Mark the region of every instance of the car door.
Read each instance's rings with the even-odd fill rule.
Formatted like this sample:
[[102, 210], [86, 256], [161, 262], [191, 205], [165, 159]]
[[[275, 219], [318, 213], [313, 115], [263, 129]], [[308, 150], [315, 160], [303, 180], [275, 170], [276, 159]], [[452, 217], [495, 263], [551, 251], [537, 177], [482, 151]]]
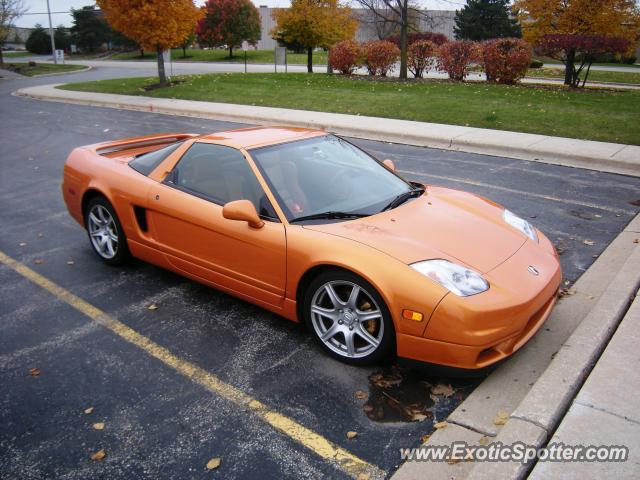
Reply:
[[[158, 246], [165, 254], [169, 263], [178, 270], [208, 281], [237, 294], [278, 306], [284, 298], [286, 273], [286, 243], [285, 228], [277, 216], [247, 160], [239, 150], [230, 147], [204, 142], [195, 142], [183, 155], [164, 181], [151, 188], [148, 203], [148, 214], [150, 229]], [[251, 200], [264, 222], [264, 227], [256, 229], [244, 222], [224, 219], [222, 213], [224, 203], [241, 199]]]

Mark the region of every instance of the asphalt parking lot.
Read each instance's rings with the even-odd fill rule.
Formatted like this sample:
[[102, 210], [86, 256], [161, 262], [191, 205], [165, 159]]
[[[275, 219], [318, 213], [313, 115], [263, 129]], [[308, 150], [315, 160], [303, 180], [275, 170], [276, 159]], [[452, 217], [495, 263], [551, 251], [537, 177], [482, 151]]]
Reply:
[[[359, 470], [331, 456], [334, 451], [347, 452], [362, 465], [374, 466], [374, 474], [391, 475], [399, 463], [398, 448], [415, 446], [473, 389], [473, 382], [430, 377], [389, 367], [355, 368], [331, 360], [314, 345], [304, 329], [253, 306], [173, 274], [139, 262], [117, 270], [102, 264], [91, 250], [84, 231], [67, 215], [60, 193], [61, 169], [67, 154], [74, 146], [117, 138], [169, 131], [209, 132], [238, 126], [224, 122], [33, 101], [4, 95], [0, 104], [1, 222], [0, 251], [64, 290], [49, 291], [5, 264], [0, 269], [0, 478], [245, 478], [316, 477], [346, 478]], [[566, 281], [574, 282], [640, 209], [640, 179], [523, 161], [358, 140], [358, 144], [380, 158], [392, 158], [402, 174], [408, 178], [476, 192], [508, 207], [543, 230], [559, 249]], [[265, 405], [268, 416], [223, 395], [229, 385]], [[103, 312], [135, 332], [137, 341], [104, 326]], [[203, 386], [202, 373], [213, 376], [224, 385]], [[170, 357], [155, 356], [150, 342], [170, 352]], [[204, 467], [213, 456], [222, 460], [214, 472]], [[104, 460], [91, 462], [90, 455], [104, 448]], [[84, 301], [82, 309], [63, 292], [67, 291]], [[315, 435], [301, 435], [297, 424]], [[347, 431], [358, 432], [355, 438], [347, 439]], [[101, 310], [92, 315], [87, 306]]]

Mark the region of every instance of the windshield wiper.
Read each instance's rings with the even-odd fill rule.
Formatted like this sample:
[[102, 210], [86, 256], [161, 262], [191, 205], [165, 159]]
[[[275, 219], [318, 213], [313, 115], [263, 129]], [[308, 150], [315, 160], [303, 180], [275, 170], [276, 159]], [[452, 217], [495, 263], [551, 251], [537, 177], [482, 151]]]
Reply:
[[288, 223], [292, 223], [309, 220], [328, 219], [342, 219], [357, 218], [361, 218], [369, 216], [368, 214], [360, 213], [352, 213], [337, 211], [328, 211], [300, 217], [299, 217], [292, 220]]
[[416, 188], [405, 192], [397, 196], [386, 206], [380, 211], [383, 212], [397, 207], [401, 205], [411, 198], [417, 197], [421, 196], [424, 192], [424, 188]]

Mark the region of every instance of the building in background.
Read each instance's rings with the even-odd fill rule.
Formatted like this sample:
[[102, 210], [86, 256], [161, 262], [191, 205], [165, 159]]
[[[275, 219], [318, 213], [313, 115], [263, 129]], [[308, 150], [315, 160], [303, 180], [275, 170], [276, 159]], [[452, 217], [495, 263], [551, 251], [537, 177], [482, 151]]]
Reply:
[[[454, 25], [455, 11], [451, 10], [433, 10], [425, 12], [418, 21], [417, 31], [429, 31], [443, 34], [450, 39], [454, 39]], [[355, 39], [360, 42], [363, 42], [380, 39], [375, 25], [375, 16], [371, 11], [364, 9], [352, 9], [354, 16], [359, 22], [359, 26], [356, 32]], [[261, 22], [261, 37], [257, 45], [257, 49], [274, 49], [276, 45], [276, 41], [271, 38], [270, 32], [276, 25], [272, 15], [275, 9], [265, 6], [260, 6], [259, 11]]]
[[3, 49], [10, 50], [25, 50], [25, 44], [27, 39], [33, 30], [33, 28], [27, 28], [11, 26], [9, 32], [9, 34], [3, 46]]

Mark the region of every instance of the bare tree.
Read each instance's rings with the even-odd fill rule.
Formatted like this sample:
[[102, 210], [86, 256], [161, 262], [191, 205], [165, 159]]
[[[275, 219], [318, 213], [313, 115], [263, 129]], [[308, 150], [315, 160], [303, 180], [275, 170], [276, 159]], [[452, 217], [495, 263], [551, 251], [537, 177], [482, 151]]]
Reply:
[[4, 61], [2, 53], [2, 47], [7, 39], [14, 21], [25, 13], [27, 9], [24, 6], [23, 0], [0, 0], [0, 65], [4, 65]]
[[410, 29], [415, 29], [412, 24], [419, 21], [421, 17], [429, 20], [423, 11], [413, 6], [411, 0], [353, 0], [353, 2], [363, 8], [373, 18], [367, 22], [373, 24], [379, 38], [385, 38], [391, 33], [395, 33], [399, 28], [400, 34], [400, 43], [401, 57], [399, 78], [402, 79], [407, 79], [407, 34]]

